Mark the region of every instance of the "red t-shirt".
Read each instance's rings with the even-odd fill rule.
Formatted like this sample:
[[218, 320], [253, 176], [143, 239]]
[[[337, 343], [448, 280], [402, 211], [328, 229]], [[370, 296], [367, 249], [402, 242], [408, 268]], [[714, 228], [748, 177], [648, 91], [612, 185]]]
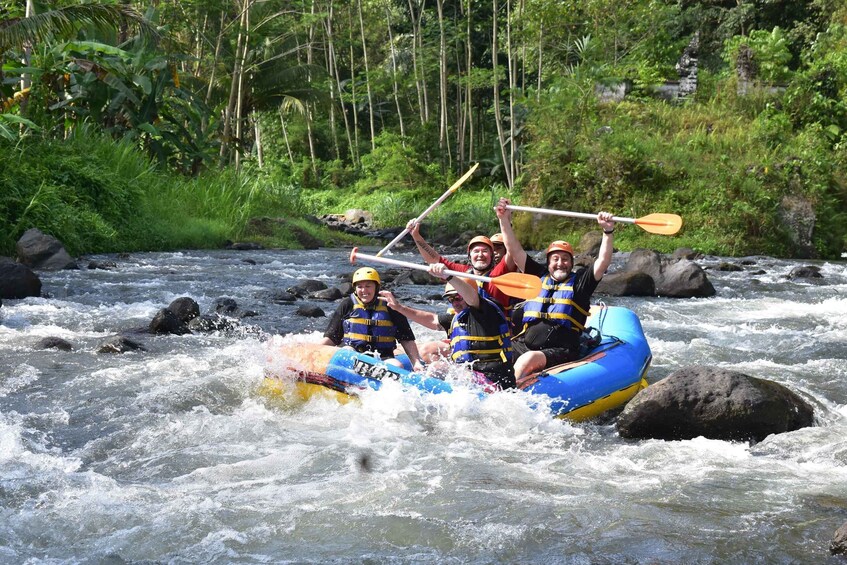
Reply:
[[[483, 284], [483, 289], [494, 300], [504, 308], [504, 310], [508, 309], [510, 302], [510, 297], [505, 294], [492, 283], [488, 282]], [[445, 265], [448, 269], [459, 272], [471, 272], [472, 266], [468, 264], [454, 262], [440, 256], [440, 262]], [[512, 272], [509, 268], [505, 260], [501, 260], [491, 271], [485, 274], [485, 276], [493, 278]]]

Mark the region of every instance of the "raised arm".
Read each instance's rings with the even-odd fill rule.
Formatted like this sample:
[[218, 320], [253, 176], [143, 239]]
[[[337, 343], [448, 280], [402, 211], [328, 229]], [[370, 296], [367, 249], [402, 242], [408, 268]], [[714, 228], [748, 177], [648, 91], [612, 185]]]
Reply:
[[513, 262], [514, 266], [521, 272], [525, 272], [525, 268], [527, 256], [513, 230], [511, 223], [511, 211], [505, 207], [510, 204], [509, 199], [501, 198], [494, 209], [499, 221], [500, 227], [500, 231], [503, 235], [505, 248], [506, 246], [507, 256], [503, 259]]
[[443, 329], [438, 321], [438, 314], [407, 306], [399, 302], [391, 292], [383, 290], [378, 293], [387, 303], [389, 308], [405, 316], [409, 319], [427, 328], [434, 330], [439, 330]]
[[441, 258], [440, 254], [430, 245], [425, 240], [420, 233], [420, 222], [416, 219], [414, 219], [409, 221], [406, 227], [409, 231], [422, 257], [427, 264], [431, 264], [438, 263]]
[[593, 271], [595, 280], [600, 281], [611, 263], [613, 251], [613, 237], [615, 222], [612, 220], [613, 214], [606, 212], [600, 212], [596, 218], [603, 231], [603, 235], [597, 259], [594, 264]]

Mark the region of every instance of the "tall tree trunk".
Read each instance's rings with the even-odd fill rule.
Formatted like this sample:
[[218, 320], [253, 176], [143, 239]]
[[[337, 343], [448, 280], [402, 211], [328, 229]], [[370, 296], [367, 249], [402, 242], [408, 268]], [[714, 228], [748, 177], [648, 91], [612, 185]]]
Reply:
[[351, 161], [354, 165], [358, 166], [358, 158], [351, 134], [351, 130], [343, 98], [342, 84], [337, 63], [337, 58], [335, 48], [333, 24], [333, 5], [331, 0], [330, 0], [325, 27], [328, 45], [328, 58], [331, 68], [330, 73], [335, 81], [331, 89], [331, 96], [333, 99], [333, 107], [337, 96], [337, 102], [343, 119]]
[[511, 169], [509, 165], [509, 161], [502, 119], [500, 93], [498, 55], [498, 14], [499, 8], [497, 0], [493, 0], [492, 19], [492, 51], [493, 85], [494, 106], [495, 114], [495, 122], [498, 134], [498, 140], [508, 188], [513, 189], [513, 180], [511, 176]]
[[244, 67], [249, 46], [250, 32], [250, 22], [249, 15], [252, 3], [252, 0], [245, 0], [244, 15], [244, 40], [240, 58], [238, 81], [238, 91], [236, 101], [235, 137], [238, 142], [235, 148], [235, 164], [236, 170], [240, 169], [241, 160], [244, 143], [243, 127], [244, 123], [243, 110], [245, 95], [245, 76]]
[[365, 75], [365, 79], [369, 111], [369, 120], [371, 140], [371, 146], [372, 152], [375, 148], [375, 135], [374, 112], [374, 107], [370, 77], [368, 58], [368, 53], [364, 26], [362, 0], [357, 0], [357, 10], [360, 27]]
[[439, 36], [440, 40], [439, 45], [439, 147], [443, 157], [445, 153], [448, 159], [448, 169], [452, 167], [452, 157], [450, 154], [449, 143], [447, 137], [447, 71], [446, 38], [444, 27], [443, 0], [436, 0], [439, 29]]
[[293, 153], [291, 148], [287, 131], [286, 123], [284, 117], [285, 110], [280, 105], [279, 112], [280, 120], [284, 141], [291, 166], [293, 167], [295, 164]]
[[264, 158], [261, 131], [261, 123], [257, 116], [254, 112], [251, 116], [254, 126], [254, 136], [257, 153], [257, 160], [259, 169], [262, 169], [264, 164]]
[[512, 0], [506, 0], [507, 15], [506, 32], [509, 91], [509, 160], [508, 165], [513, 183], [517, 175], [516, 166], [516, 124], [514, 108], [515, 108], [515, 95], [517, 87], [517, 76], [516, 59], [512, 39], [512, 17], [511, 6]]
[[414, 6], [415, 0], [408, 0], [413, 20], [413, 28], [414, 38], [413, 54], [416, 71], [416, 78], [418, 81], [418, 94], [420, 98], [420, 107], [422, 119], [422, 124], [428, 122], [430, 118], [424, 53], [423, 46], [423, 40], [422, 21], [424, 14], [425, 0], [421, 0], [419, 10], [415, 13]]
[[544, 22], [542, 21], [539, 26], [538, 47], [537, 76], [536, 101], [540, 101], [542, 84], [543, 49], [544, 45]]
[[[244, 39], [244, 32], [246, 28], [246, 14], [247, 10], [243, 9], [240, 14], [239, 30], [236, 43], [235, 58], [233, 66], [231, 88], [228, 103], [224, 113], [224, 126], [220, 151], [220, 157], [223, 165], [228, 161], [229, 153], [230, 138], [233, 130], [233, 120], [238, 92], [239, 78], [241, 74], [241, 66], [243, 62], [241, 55], [243, 49]], [[250, 0], [244, 0], [245, 5]]]
[[[317, 177], [317, 159], [315, 147], [314, 132], [312, 126], [312, 110], [311, 105], [307, 104], [306, 110], [307, 122], [306, 121], [307, 129], [308, 142], [310, 150], [311, 167], [316, 179]], [[306, 53], [307, 59], [307, 63], [309, 66], [313, 65], [313, 53], [315, 29], [316, 0], [312, 0], [311, 5], [311, 16], [308, 28], [308, 41]]]
[[421, 69], [419, 69], [418, 56], [418, 44], [417, 39], [420, 33], [420, 20], [415, 13], [413, 0], [408, 0], [408, 3], [412, 25], [412, 56], [414, 80], [418, 104], [418, 108], [421, 124], [426, 123], [426, 117], [424, 111], [424, 95], [422, 91], [422, 84], [420, 78]]
[[[31, 59], [32, 45], [29, 41], [25, 41], [23, 45], [23, 52], [22, 63], [24, 67], [29, 67]], [[35, 14], [35, 8], [33, 0], [27, 0], [25, 8], [25, 18], [32, 18]], [[21, 75], [20, 89], [22, 90], [31, 87], [31, 76], [28, 72]], [[25, 98], [21, 104], [25, 105]]]
[[464, 114], [468, 122], [467, 131], [467, 163], [473, 162], [474, 158], [474, 118], [472, 102], [472, 89], [471, 72], [473, 68], [472, 15], [472, 0], [467, 0], [466, 43], [466, 71], [468, 79], [467, 89], [465, 89], [465, 110]]
[[356, 92], [355, 60], [353, 36], [353, 23], [352, 6], [348, 3], [348, 33], [349, 51], [351, 75], [350, 81], [351, 89], [351, 95], [353, 102], [353, 126], [355, 149], [357, 156], [359, 151], [359, 136], [358, 113], [358, 108], [359, 104]]
[[225, 27], [226, 17], [226, 11], [221, 11], [220, 25], [216, 42], [215, 52], [210, 71], [210, 76], [205, 97], [205, 101], [206, 105], [209, 105], [216, 77], [217, 65], [220, 58], [223, 37], [226, 26]]
[[393, 91], [398, 117], [401, 136], [401, 143], [405, 148], [406, 134], [403, 117], [403, 114], [400, 102], [397, 74], [396, 53], [392, 27], [390, 7], [386, 6], [386, 17], [388, 33], [389, 37], [390, 49], [389, 55], [391, 59]]

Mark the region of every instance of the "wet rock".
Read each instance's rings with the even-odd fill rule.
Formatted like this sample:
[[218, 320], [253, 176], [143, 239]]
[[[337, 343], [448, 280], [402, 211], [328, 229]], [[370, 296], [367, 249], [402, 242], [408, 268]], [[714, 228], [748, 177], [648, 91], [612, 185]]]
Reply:
[[294, 314], [304, 317], [325, 317], [325, 312], [320, 308], [316, 306], [312, 305], [300, 305]]
[[682, 260], [667, 267], [662, 271], [661, 282], [657, 282], [656, 294], [660, 296], [680, 298], [707, 297], [713, 296], [717, 293], [701, 267], [695, 263], [687, 260]]
[[732, 263], [726, 262], [722, 262], [717, 266], [716, 270], [723, 272], [738, 272], [743, 271], [743, 267], [739, 265]]
[[298, 296], [288, 291], [284, 291], [276, 290], [269, 293], [267, 298], [272, 302], [277, 303], [290, 303], [296, 301], [297, 297]]
[[38, 276], [27, 266], [19, 263], [3, 261], [0, 264], [0, 298], [13, 299], [20, 299], [28, 297], [38, 297], [41, 293], [42, 284]]
[[38, 342], [35, 346], [35, 349], [55, 349], [68, 352], [73, 350], [73, 345], [66, 340], [58, 337], [45, 337]]
[[788, 279], [793, 280], [799, 278], [823, 278], [823, 276], [820, 272], [820, 267], [816, 266], [807, 265], [803, 266], [794, 267], [787, 276]]
[[227, 297], [221, 297], [216, 299], [213, 308], [213, 312], [226, 316], [237, 318], [243, 318], [257, 316], [258, 312], [251, 310], [242, 310], [234, 299]]
[[597, 293], [615, 296], [655, 296], [655, 283], [652, 277], [643, 272], [637, 271], [623, 271], [605, 275], [601, 280], [596, 290]]
[[256, 265], [257, 263], [255, 260], [251, 259], [242, 259], [241, 263], [252, 265]]
[[239, 322], [233, 318], [222, 316], [218, 314], [204, 314], [191, 320], [188, 324], [188, 328], [192, 331], [201, 332], [230, 331], [234, 330], [240, 326]]
[[598, 256], [600, 247], [602, 242], [603, 234], [601, 230], [593, 230], [583, 234], [576, 247], [580, 254], [584, 254], [594, 258]]
[[393, 278], [390, 273], [386, 273], [386, 277], [383, 278], [383, 286], [388, 285], [401, 286], [408, 284], [425, 285], [442, 285], [445, 283], [440, 279], [434, 277], [425, 271], [415, 270], [409, 270], [399, 273]]
[[624, 438], [676, 440], [689, 439], [702, 436], [713, 439], [759, 442], [771, 434], [787, 432], [813, 425], [813, 408], [798, 395], [778, 383], [749, 376], [738, 372], [705, 366], [694, 366], [681, 369], [641, 391], [627, 404], [616, 423], [619, 434]]
[[168, 306], [167, 309], [174, 313], [181, 323], [186, 323], [200, 315], [200, 309], [198, 303], [193, 299], [189, 297], [179, 297], [171, 302]]
[[675, 260], [685, 259], [693, 261], [702, 257], [702, 254], [699, 253], [690, 248], [686, 247], [681, 247], [683, 248], [678, 248], [672, 253], [671, 258]]
[[829, 547], [830, 553], [834, 555], [847, 555], [847, 522], [835, 531]]
[[117, 335], [102, 341], [96, 353], [103, 354], [112, 354], [116, 353], [121, 354], [134, 351], [147, 351], [144, 346], [124, 336]]
[[77, 269], [77, 264], [57, 239], [42, 232], [36, 228], [31, 228], [24, 233], [16, 244], [16, 250], [19, 261], [23, 264], [33, 269], [50, 270]]
[[340, 283], [337, 287], [343, 296], [348, 296], [352, 294], [354, 290], [352, 283], [348, 281], [343, 281], [345, 282]]
[[316, 292], [311, 295], [313, 299], [332, 301], [337, 300], [343, 297], [343, 295], [339, 289], [332, 287], [334, 288], [329, 288]]
[[90, 270], [112, 270], [117, 268], [117, 263], [110, 261], [89, 261], [87, 268]]
[[318, 291], [327, 289], [327, 285], [322, 281], [310, 279], [306, 279], [287, 289], [287, 291], [300, 297], [306, 296]]
[[164, 308], [159, 310], [150, 323], [148, 327], [149, 332], [155, 334], [165, 334], [182, 335], [190, 332], [186, 326], [173, 311], [167, 308]]

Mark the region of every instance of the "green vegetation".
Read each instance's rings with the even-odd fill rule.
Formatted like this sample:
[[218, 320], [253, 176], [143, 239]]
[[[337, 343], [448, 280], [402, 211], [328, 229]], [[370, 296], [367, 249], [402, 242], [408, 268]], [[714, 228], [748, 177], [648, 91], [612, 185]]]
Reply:
[[[371, 210], [379, 227], [400, 226], [420, 213], [474, 162], [480, 171], [428, 219], [433, 234], [490, 233], [497, 225], [491, 209], [500, 195], [525, 205], [639, 217], [654, 212], [678, 213], [685, 219], [683, 230], [675, 237], [654, 237], [634, 226], [622, 227], [615, 243], [623, 249], [642, 246], [668, 251], [681, 245], [720, 255], [841, 256], [847, 239], [847, 7], [838, 0], [763, 0], [718, 4], [708, 1], [618, 0], [465, 0], [416, 3], [392, 0], [284, 2], [264, 1], [99, 4], [65, 0], [3, 4], [0, 13], [0, 254], [13, 254], [15, 240], [31, 226], [61, 239], [72, 253], [221, 246], [226, 240], [250, 239], [272, 247], [361, 243], [312, 223], [306, 217], [356, 208]], [[665, 81], [678, 79], [675, 62], [696, 33], [700, 45], [697, 95], [682, 102], [658, 101], [653, 92]], [[553, 237], [575, 240], [593, 226], [588, 222], [515, 214], [519, 234], [528, 246], [541, 247]], [[622, 102], [600, 103], [595, 85], [627, 83], [634, 87]], [[790, 211], [805, 210], [815, 218], [808, 242], [790, 226]], [[734, 67], [743, 58], [754, 80], [742, 83]]]

